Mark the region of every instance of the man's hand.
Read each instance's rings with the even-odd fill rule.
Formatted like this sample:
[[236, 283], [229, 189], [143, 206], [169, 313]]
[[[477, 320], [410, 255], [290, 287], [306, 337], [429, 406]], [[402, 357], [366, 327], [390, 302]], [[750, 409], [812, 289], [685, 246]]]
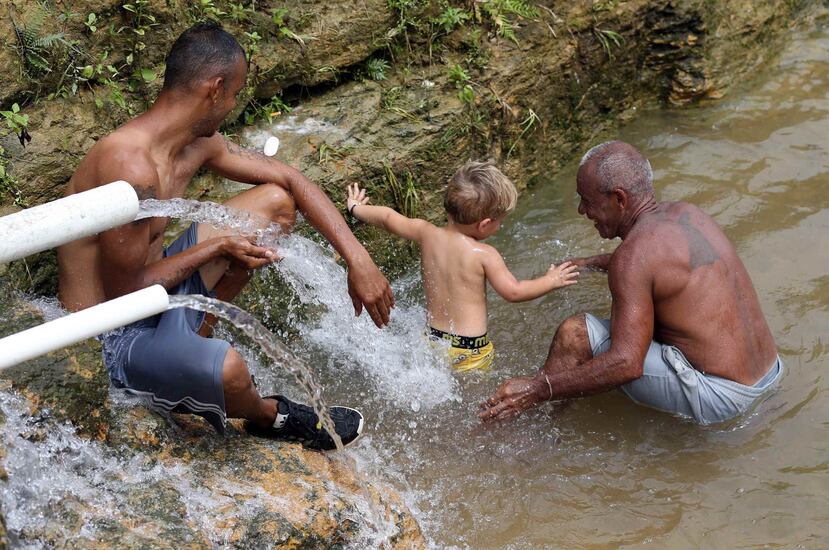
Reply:
[[540, 402], [548, 398], [549, 390], [542, 377], [539, 385], [538, 377], [517, 377], [505, 381], [493, 396], [481, 403], [479, 407], [481, 410], [478, 415], [481, 420], [485, 422], [496, 420], [503, 420], [513, 418]]
[[579, 274], [577, 267], [573, 262], [569, 261], [565, 261], [557, 266], [555, 264], [551, 264], [546, 274], [547, 277], [551, 278], [554, 284], [553, 289], [569, 286], [577, 283]]
[[355, 309], [355, 315], [359, 316], [364, 306], [375, 324], [380, 328], [388, 324], [390, 312], [395, 304], [393, 293], [387, 280], [369, 258], [368, 261], [348, 265], [348, 291]]
[[227, 236], [221, 238], [220, 248], [223, 256], [232, 262], [250, 270], [266, 266], [279, 260], [281, 258], [272, 250], [252, 244], [251, 238], [239, 236]]

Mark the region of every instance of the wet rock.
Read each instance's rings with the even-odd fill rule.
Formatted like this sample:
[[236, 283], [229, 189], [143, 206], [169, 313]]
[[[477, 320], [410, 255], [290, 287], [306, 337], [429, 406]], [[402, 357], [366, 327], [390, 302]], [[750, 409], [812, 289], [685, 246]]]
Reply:
[[[53, 489], [56, 496], [38, 507], [45, 520], [14, 526], [13, 536], [22, 543], [38, 541], [51, 547], [202, 548], [218, 545], [229, 547], [339, 547], [365, 540], [370, 500], [383, 516], [384, 534], [372, 544], [385, 540], [394, 548], [416, 548], [425, 546], [418, 526], [398, 496], [387, 487], [359, 479], [348, 463], [348, 458], [305, 451], [300, 445], [260, 439], [246, 434], [241, 422], [231, 421], [226, 438], [217, 435], [208, 423], [190, 414], [164, 418], [121, 395], [111, 398], [97, 343], [88, 342], [1, 372], [0, 392], [25, 396], [28, 407], [14, 429], [0, 417], [0, 432], [11, 434], [0, 439], [0, 464], [15, 456], [17, 445], [34, 445], [42, 456], [55, 456], [49, 475], [68, 477], [82, 475], [83, 489], [68, 493], [59, 486]], [[4, 287], [0, 290], [0, 337], [40, 322], [39, 314]], [[14, 482], [0, 474], [0, 484]], [[13, 447], [3, 447], [10, 436]], [[71, 429], [60, 426], [71, 422]]]

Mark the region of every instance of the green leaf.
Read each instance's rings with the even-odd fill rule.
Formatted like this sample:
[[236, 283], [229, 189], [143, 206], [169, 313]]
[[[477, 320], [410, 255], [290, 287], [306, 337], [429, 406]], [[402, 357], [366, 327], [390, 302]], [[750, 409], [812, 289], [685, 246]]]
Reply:
[[151, 69], [145, 68], [140, 69], [140, 74], [143, 81], [148, 83], [156, 80], [157, 76]]

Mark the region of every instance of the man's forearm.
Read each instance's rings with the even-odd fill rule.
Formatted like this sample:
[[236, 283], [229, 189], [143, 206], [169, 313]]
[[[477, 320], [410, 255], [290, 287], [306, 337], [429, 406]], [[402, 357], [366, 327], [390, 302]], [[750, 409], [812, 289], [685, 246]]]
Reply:
[[140, 273], [133, 280], [132, 289], [120, 289], [120, 295], [146, 288], [158, 283], [168, 290], [172, 289], [190, 276], [203, 266], [212, 260], [223, 255], [220, 239], [212, 239], [198, 244], [182, 252], [144, 266]]
[[610, 261], [613, 255], [612, 253], [608, 254], [604, 254], [571, 260], [576, 266], [607, 272], [609, 269]]
[[637, 370], [635, 363], [618, 354], [608, 351], [586, 362], [563, 365], [559, 362], [554, 369], [550, 366], [559, 358], [551, 358], [534, 378], [533, 384], [537, 393], [543, 400], [554, 399], [554, 400], [586, 396], [605, 392], [618, 387], [641, 376], [641, 364]]
[[322, 190], [299, 172], [292, 169], [292, 173], [289, 178], [289, 187], [297, 208], [313, 227], [317, 229], [345, 260], [348, 264], [363, 261], [369, 257], [367, 252], [352, 233], [342, 215], [329, 198]]

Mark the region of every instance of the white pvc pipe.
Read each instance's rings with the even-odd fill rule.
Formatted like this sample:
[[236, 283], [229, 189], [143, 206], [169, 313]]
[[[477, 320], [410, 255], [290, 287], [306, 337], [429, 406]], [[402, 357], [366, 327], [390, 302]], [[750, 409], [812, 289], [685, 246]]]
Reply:
[[130, 184], [124, 181], [118, 181], [31, 208], [0, 218], [0, 264], [14, 260], [119, 226], [134, 220], [139, 210], [139, 201], [134, 189]]
[[7, 337], [0, 340], [0, 370], [4, 369], [58, 349], [62, 348], [130, 323], [158, 314], [168, 309], [169, 299], [167, 291], [160, 284], [149, 287], [60, 318]]

